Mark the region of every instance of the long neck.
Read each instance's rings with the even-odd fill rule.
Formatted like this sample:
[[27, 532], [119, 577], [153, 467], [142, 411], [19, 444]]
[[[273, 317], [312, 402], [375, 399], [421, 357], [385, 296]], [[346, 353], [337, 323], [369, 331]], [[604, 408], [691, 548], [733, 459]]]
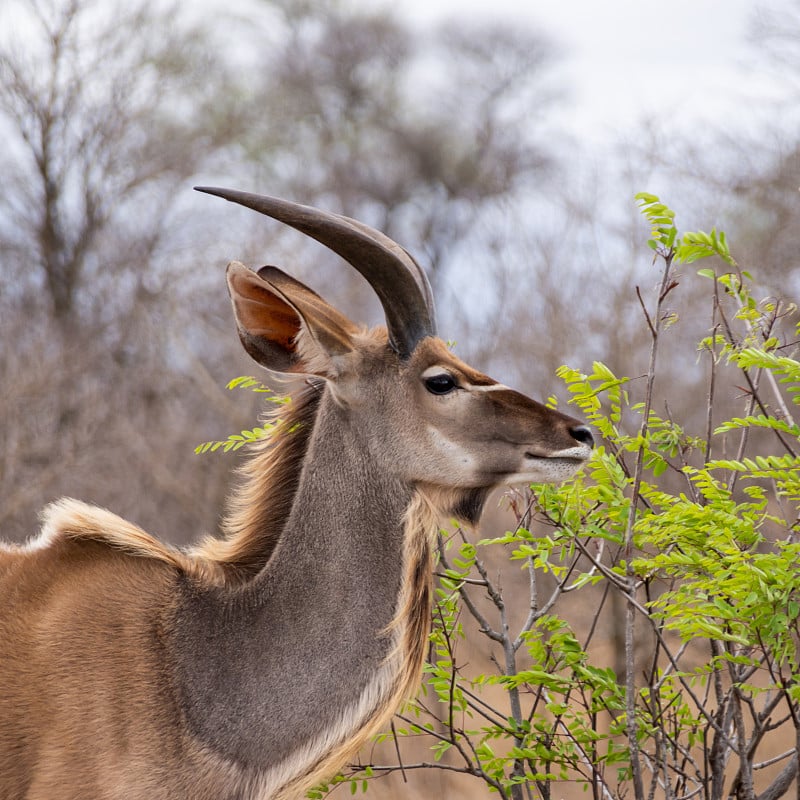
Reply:
[[301, 389], [293, 393], [291, 403], [272, 410], [266, 421], [273, 429], [273, 434], [255, 446], [251, 456], [239, 470], [240, 482], [231, 496], [227, 513], [223, 521], [223, 538], [207, 537], [193, 552], [194, 557], [207, 566], [206, 571], [220, 584], [248, 581], [259, 572], [271, 556], [291, 512], [316, 419], [323, 390], [323, 382], [309, 379]]
[[289, 516], [270, 560], [248, 584], [233, 588], [219, 588], [189, 595], [183, 613], [188, 633], [182, 635], [177, 659], [184, 705], [193, 733], [220, 755], [248, 767], [274, 774], [277, 787], [334, 759], [334, 752], [357, 744], [374, 721], [391, 713], [420, 670], [430, 610], [430, 542], [436, 523], [410, 487], [376, 469], [364, 441], [365, 432], [351, 424], [349, 416], [326, 394], [322, 399]]

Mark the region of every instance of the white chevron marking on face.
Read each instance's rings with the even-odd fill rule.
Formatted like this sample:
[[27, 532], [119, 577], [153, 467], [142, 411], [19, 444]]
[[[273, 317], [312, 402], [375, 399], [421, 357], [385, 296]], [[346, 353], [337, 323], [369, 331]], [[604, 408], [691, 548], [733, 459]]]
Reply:
[[493, 391], [506, 390], [511, 391], [509, 387], [503, 384], [497, 383], [490, 385], [478, 385], [470, 384], [469, 389], [476, 392], [489, 392]]

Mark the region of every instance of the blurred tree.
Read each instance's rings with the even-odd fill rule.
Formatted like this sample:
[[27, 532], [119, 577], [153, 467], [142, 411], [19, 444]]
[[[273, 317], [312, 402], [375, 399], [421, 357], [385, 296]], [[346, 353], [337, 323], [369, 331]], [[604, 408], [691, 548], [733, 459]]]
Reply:
[[175, 538], [185, 538], [200, 525], [212, 525], [222, 493], [221, 464], [198, 464], [195, 481], [217, 483], [205, 492], [207, 503], [190, 502], [188, 485], [170, 474], [190, 451], [191, 432], [180, 425], [177, 409], [193, 419], [204, 419], [201, 402], [191, 402], [198, 386], [186, 379], [187, 348], [178, 349], [190, 330], [202, 333], [202, 313], [190, 298], [204, 282], [185, 278], [190, 263], [178, 256], [189, 221], [183, 218], [178, 235], [172, 231], [182, 208], [178, 188], [237, 134], [238, 115], [226, 104], [226, 66], [217, 59], [209, 35], [183, 21], [174, 9], [156, 9], [147, 3], [111, 5], [82, 0], [24, 0], [4, 4], [0, 38], [0, 127], [5, 145], [0, 157], [4, 188], [0, 201], [0, 376], [4, 389], [0, 489], [4, 535], [31, 535], [36, 513], [45, 501], [69, 492], [114, 507]]
[[624, 144], [625, 154], [636, 162], [640, 171], [647, 170], [686, 199], [690, 214], [704, 227], [713, 221], [736, 231], [742, 260], [757, 266], [762, 281], [777, 295], [792, 296], [800, 292], [800, 266], [795, 239], [800, 220], [800, 138], [798, 132], [797, 102], [787, 103], [786, 96], [800, 99], [800, 1], [783, 0], [779, 2], [753, 4], [746, 47], [742, 51], [742, 63], [766, 90], [760, 96], [750, 99], [738, 124], [732, 127], [726, 118], [686, 136], [678, 126], [681, 118], [651, 120]]
[[[547, 110], [553, 102], [548, 66], [553, 62], [553, 48], [540, 36], [524, 29], [452, 21], [430, 32], [416, 31], [388, 13], [365, 11], [334, 0], [314, 4], [296, 0], [268, 4], [273, 46], [261, 49], [263, 60], [251, 105], [268, 110], [249, 128], [245, 149], [255, 165], [258, 185], [279, 186], [289, 195], [366, 220], [410, 248], [427, 267], [442, 308], [460, 308], [460, 315], [443, 320], [449, 332], [461, 338], [475, 309], [467, 303], [463, 287], [478, 280], [477, 267], [484, 269], [492, 251], [492, 223], [522, 196], [544, 190], [554, 165], [544, 131]], [[485, 314], [491, 300], [483, 291], [480, 311]], [[503, 273], [501, 264], [492, 264], [492, 274]], [[458, 262], [458, 275], [449, 271]]]
[[[176, 23], [176, 9], [157, 10], [149, 4], [99, 4], [84, 0], [24, 0], [6, 5], [7, 20], [0, 46], [0, 120], [6, 144], [0, 159], [5, 191], [0, 199], [0, 253], [15, 279], [5, 298], [18, 302], [45, 298], [58, 322], [95, 322], [104, 315], [100, 285], [114, 295], [114, 313], [137, 297], [136, 287], [147, 289], [147, 272], [168, 228], [175, 189], [236, 133], [236, 117], [230, 108], [219, 114], [227, 72], [202, 29]], [[81, 284], [91, 277], [93, 292], [80, 295]], [[123, 278], [131, 284], [120, 291]]]
[[[771, 118], [790, 120], [788, 125], [768, 126], [773, 129], [761, 132], [759, 140], [745, 145], [754, 155], [750, 158], [740, 158], [731, 183], [736, 195], [742, 203], [737, 220], [748, 235], [746, 255], [765, 269], [774, 290], [796, 295], [800, 292], [800, 258], [797, 251], [796, 232], [800, 226], [800, 140], [797, 131], [797, 120], [771, 104], [768, 109]], [[754, 55], [777, 83], [788, 86], [795, 100], [800, 100], [800, 2], [790, 0], [778, 7], [766, 8], [758, 5], [753, 14], [750, 32], [750, 41]], [[767, 155], [766, 159], [755, 154]]]

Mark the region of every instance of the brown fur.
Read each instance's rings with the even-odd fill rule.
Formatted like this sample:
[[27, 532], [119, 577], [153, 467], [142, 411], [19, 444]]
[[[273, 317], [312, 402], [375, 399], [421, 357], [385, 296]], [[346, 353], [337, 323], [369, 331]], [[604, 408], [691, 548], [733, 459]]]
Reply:
[[[182, 734], [161, 652], [161, 635], [171, 613], [169, 600], [177, 568], [164, 559], [142, 558], [83, 536], [68, 524], [67, 504], [61, 505], [52, 518], [62, 515], [66, 528], [45, 546], [21, 550], [4, 561], [0, 587], [15, 613], [0, 616], [0, 641], [14, 643], [0, 652], [0, 797], [48, 800], [54, 797], [99, 799], [116, 797], [115, 784], [133, 782], [142, 786], [141, 797], [166, 798], [163, 786], [168, 785], [162, 770], [177, 764], [203, 769], [201, 755]], [[103, 747], [89, 750], [75, 732], [89, 725]], [[92, 526], [108, 512], [84, 515], [82, 509], [75, 505], [73, 523], [82, 517]], [[136, 715], [120, 714], [118, 700], [122, 695], [137, 704]], [[148, 742], [148, 750], [131, 759], [126, 742]], [[151, 763], [150, 747], [163, 753], [163, 768]], [[140, 532], [130, 528], [129, 547], [140, 547]], [[182, 777], [170, 776], [171, 785], [180, 785]]]
[[434, 544], [443, 516], [423, 493], [418, 493], [407, 510], [404, 537], [403, 570], [403, 585], [396, 614], [387, 632], [395, 635], [395, 647], [387, 660], [393, 662], [397, 677], [392, 688], [362, 727], [353, 735], [328, 752], [311, 771], [285, 786], [273, 800], [294, 800], [305, 795], [308, 790], [331, 776], [377, 734], [385, 730], [398, 707], [416, 693], [422, 675], [431, 625], [431, 613], [433, 596], [432, 575], [432, 556]]
[[275, 547], [294, 499], [298, 481], [320, 399], [322, 387], [318, 381], [309, 380], [301, 389], [293, 394], [290, 404], [281, 406], [270, 415], [277, 426], [271, 436], [250, 447], [252, 455], [239, 470], [242, 481], [233, 493], [223, 525], [223, 538], [207, 537], [193, 552], [194, 557], [221, 567], [229, 580], [244, 579], [252, 576], [263, 567]]

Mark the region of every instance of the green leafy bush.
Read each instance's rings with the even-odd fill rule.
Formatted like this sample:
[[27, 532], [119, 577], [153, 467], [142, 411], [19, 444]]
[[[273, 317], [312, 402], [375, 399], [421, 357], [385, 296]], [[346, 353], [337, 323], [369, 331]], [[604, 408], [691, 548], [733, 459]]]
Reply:
[[[772, 299], [756, 300], [751, 275], [734, 261], [724, 232], [678, 233], [674, 213], [655, 196], [643, 193], [636, 197], [652, 231], [648, 242], [661, 277], [654, 301], [648, 306], [637, 291], [651, 340], [648, 373], [640, 380], [618, 376], [599, 362], [587, 373], [563, 366], [559, 372], [574, 405], [603, 438], [587, 468], [561, 486], [538, 485], [509, 497], [518, 525], [501, 538], [479, 539], [457, 528], [442, 532], [435, 617], [424, 687], [382, 739], [394, 739], [397, 757], [390, 763], [361, 763], [314, 794], [319, 798], [343, 782], [369, 793], [371, 779], [396, 771], [443, 769], [472, 775], [496, 795], [514, 799], [563, 797], [566, 780], [600, 798], [721, 798], [729, 796], [775, 800], [796, 780], [800, 723], [800, 542], [800, 428], [791, 413], [800, 400], [796, 344], [782, 342], [780, 329], [795, 314], [795, 307]], [[719, 268], [698, 271], [708, 283], [714, 323], [711, 335], [699, 341], [698, 354], [710, 362], [705, 430], [691, 432], [674, 417], [654, 411], [659, 348], [673, 317], [663, 302], [677, 286], [676, 267], [717, 256]], [[527, 574], [527, 593], [505, 591], [488, 564], [517, 562]], [[720, 374], [738, 369], [743, 413], [716, 421], [732, 399], [719, 393]], [[597, 646], [600, 627], [614, 628], [625, 652], [610, 665]], [[403, 755], [404, 742], [428, 738], [431, 757], [411, 761]], [[467, 638], [487, 656], [490, 672], [469, 667]], [[614, 598], [621, 612], [611, 619]]]

